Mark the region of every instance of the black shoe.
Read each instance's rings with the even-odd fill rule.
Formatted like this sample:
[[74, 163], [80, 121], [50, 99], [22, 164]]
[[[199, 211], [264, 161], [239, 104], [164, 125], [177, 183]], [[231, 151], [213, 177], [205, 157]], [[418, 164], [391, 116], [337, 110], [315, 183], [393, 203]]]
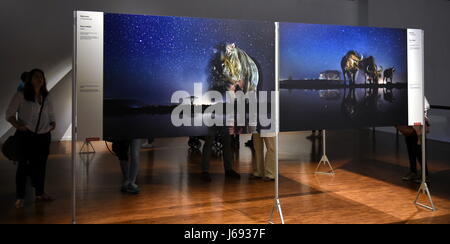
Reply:
[[136, 195], [140, 194], [140, 190], [139, 186], [138, 186], [134, 184], [129, 184], [125, 186], [122, 186], [121, 191], [122, 193], [127, 194]]
[[275, 179], [273, 178], [265, 177], [264, 176], [263, 181], [268, 182], [275, 181]]
[[252, 180], [259, 180], [263, 178], [263, 177], [253, 175], [252, 173], [249, 178]]
[[203, 172], [201, 176], [201, 178], [204, 182], [208, 182], [208, 183], [212, 181], [210, 174], [206, 172]]
[[239, 179], [240, 179], [240, 174], [239, 174], [233, 170], [227, 170], [225, 174], [226, 178]]
[[408, 173], [406, 176], [402, 177], [402, 180], [405, 181], [411, 181], [413, 182], [417, 180], [418, 178], [419, 180], [419, 176], [416, 174], [418, 173], [412, 172]]

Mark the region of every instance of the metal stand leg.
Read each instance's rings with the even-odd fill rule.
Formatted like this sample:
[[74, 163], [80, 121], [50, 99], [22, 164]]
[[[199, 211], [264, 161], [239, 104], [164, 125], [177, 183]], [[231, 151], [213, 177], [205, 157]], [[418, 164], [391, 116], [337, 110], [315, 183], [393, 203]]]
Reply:
[[[323, 155], [316, 169], [315, 174], [334, 175], [335, 175], [335, 172], [326, 154], [326, 130], [323, 130], [322, 139], [323, 137], [322, 145], [323, 143]], [[319, 171], [322, 165], [322, 164], [329, 167], [330, 171], [327, 172]]]
[[[91, 154], [96, 153], [95, 149], [93, 145], [90, 141], [85, 141], [80, 150], [80, 154]], [[91, 150], [92, 148], [92, 152]]]
[[[426, 125], [427, 124], [423, 123], [422, 128], [422, 182], [415, 200], [414, 203], [415, 205], [432, 211], [436, 211], [437, 210], [432, 199], [430, 191], [427, 182], [427, 176], [426, 149]], [[429, 203], [431, 206], [426, 205], [418, 202], [419, 198], [422, 194], [427, 196]]]
[[269, 218], [269, 223], [273, 225], [273, 218], [276, 211], [279, 215], [282, 224], [285, 224], [284, 219], [281, 207], [279, 196], [279, 62], [278, 58], [279, 48], [279, 24], [277, 21], [275, 24], [275, 44], [276, 48], [275, 63], [276, 63], [275, 70], [275, 76], [277, 77], [276, 82], [276, 99], [275, 105], [276, 103], [275, 116], [275, 129], [276, 133], [275, 144], [275, 165], [276, 163], [275, 172], [275, 196], [272, 209]]
[[281, 204], [279, 199], [275, 199], [273, 205], [270, 216], [269, 221], [270, 224], [274, 224], [273, 219], [273, 218], [275, 211], [279, 214], [281, 222], [281, 224], [285, 224], [283, 215], [281, 207]]
[[[423, 182], [420, 187], [419, 191], [416, 198], [414, 202], [415, 205], [432, 211], [436, 211], [437, 210], [432, 199], [431, 194], [429, 190], [428, 186], [426, 182]], [[427, 196], [428, 200], [431, 205], [431, 206], [426, 205], [418, 202], [419, 199], [422, 194]]]
[[275, 147], [276, 147], [276, 151], [275, 156], [276, 154], [276, 161], [275, 159], [276, 164], [275, 181], [275, 198], [274, 200], [272, 209], [269, 217], [269, 221], [267, 221], [271, 224], [274, 224], [273, 219], [276, 210], [280, 218], [281, 222], [281, 224], [285, 224], [284, 219], [281, 207], [281, 205], [279, 197], [279, 153], [278, 155], [279, 149], [279, 136], [277, 132]]

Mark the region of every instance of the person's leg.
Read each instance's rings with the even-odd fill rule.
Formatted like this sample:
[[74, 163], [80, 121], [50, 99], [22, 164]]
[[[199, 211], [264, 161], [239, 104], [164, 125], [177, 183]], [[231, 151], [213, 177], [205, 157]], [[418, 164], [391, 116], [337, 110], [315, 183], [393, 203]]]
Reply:
[[142, 148], [144, 148], [148, 149], [153, 148], [153, 146], [154, 138], [148, 138], [146, 144], [145, 142], [142, 146]]
[[140, 165], [140, 156], [141, 140], [137, 139], [134, 139], [131, 144], [131, 151], [130, 156], [131, 154], [129, 177], [127, 178], [131, 181], [129, 182], [133, 185], [136, 185], [136, 182], [139, 171]]
[[24, 132], [17, 131], [16, 136], [20, 137], [22, 141], [22, 146], [23, 151], [27, 154], [27, 159], [22, 161], [18, 162], [17, 166], [16, 179], [16, 208], [23, 208], [24, 204], [24, 200], [26, 196], [26, 189], [28, 177], [31, 177], [31, 171], [29, 161], [28, 159], [32, 152], [30, 149], [30, 146], [32, 142], [28, 133]]
[[18, 165], [16, 175], [16, 199], [18, 200], [22, 200], [25, 198], [26, 192], [26, 188], [28, 172], [29, 171], [28, 162], [26, 161], [22, 161], [24, 162], [19, 162]]
[[45, 192], [46, 170], [48, 158], [50, 150], [51, 137], [50, 133], [43, 135], [36, 135], [36, 140], [39, 146], [36, 147], [36, 151], [34, 160], [31, 160], [31, 165], [33, 165], [33, 170], [35, 171], [35, 175], [36, 183], [35, 181], [36, 193], [36, 197], [45, 197], [41, 200], [53, 200], [48, 198]]
[[129, 155], [128, 156], [130, 149], [130, 141], [114, 141], [112, 145], [112, 150], [116, 155], [118, 157], [123, 178], [122, 185], [126, 187], [129, 183], [129, 174], [130, 170]]
[[417, 174], [417, 142], [418, 138], [416, 134], [414, 133], [413, 135], [405, 136], [406, 143], [408, 152], [410, 167], [410, 172]]
[[201, 167], [202, 173], [201, 177], [203, 181], [207, 182], [211, 182], [211, 177], [209, 173], [209, 162], [211, 157], [214, 140], [216, 135], [216, 131], [215, 128], [209, 128], [208, 133], [208, 134], [205, 138], [205, 142], [203, 146], [202, 152]]
[[230, 139], [232, 138], [231, 135], [224, 130], [223, 131], [222, 135], [223, 153], [223, 163], [225, 172], [231, 171], [233, 170], [232, 165], [233, 159], [233, 155], [231, 147], [232, 140]]
[[405, 136], [405, 140], [407, 148], [409, 160], [410, 167], [410, 171], [407, 175], [402, 178], [405, 181], [413, 181], [417, 179], [417, 146], [418, 138], [416, 134], [415, 133], [411, 135]]
[[204, 173], [208, 173], [209, 171], [209, 162], [211, 157], [212, 151], [213, 142], [215, 138], [216, 133], [215, 133], [213, 128], [209, 129], [209, 134], [206, 136], [205, 141], [202, 152], [202, 172]]
[[233, 162], [233, 155], [231, 141], [231, 136], [229, 132], [227, 127], [222, 127], [221, 130], [223, 149], [223, 161], [225, 173], [225, 176], [228, 178], [240, 179], [240, 175], [237, 172], [233, 170], [232, 166]]
[[33, 134], [30, 133], [28, 137], [28, 148], [29, 158], [28, 162], [29, 170], [29, 175], [31, 179], [32, 184], [35, 189], [35, 195], [40, 197], [43, 193], [42, 192], [42, 184], [41, 173], [42, 169], [40, 163], [41, 165], [41, 156], [39, 142], [37, 135]]
[[263, 140], [260, 135], [261, 134], [253, 134], [253, 142], [255, 153], [255, 164], [253, 167], [253, 176], [261, 178], [264, 177], [264, 145]]
[[267, 150], [265, 161], [264, 170], [265, 168], [265, 177], [271, 180], [275, 179], [276, 163], [276, 158], [275, 160], [276, 155], [275, 144], [275, 137], [265, 137], [264, 140]]
[[122, 182], [123, 185], [126, 185], [130, 183], [129, 175], [130, 169], [130, 165], [128, 160], [120, 160], [120, 166], [122, 174], [123, 179]]

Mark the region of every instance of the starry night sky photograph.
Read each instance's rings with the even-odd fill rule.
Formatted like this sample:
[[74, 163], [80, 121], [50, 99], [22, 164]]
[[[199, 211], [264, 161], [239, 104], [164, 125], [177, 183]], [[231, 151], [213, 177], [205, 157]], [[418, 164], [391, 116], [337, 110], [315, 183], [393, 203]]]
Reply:
[[193, 95], [194, 83], [203, 83], [204, 91], [208, 90], [208, 65], [212, 57], [217, 51], [217, 46], [234, 43], [249, 55], [260, 65], [263, 86], [262, 90], [272, 90], [275, 82], [274, 67], [275, 63], [274, 42], [275, 30], [273, 22], [196, 18], [109, 14], [104, 15], [104, 95], [105, 99], [133, 99], [148, 105], [171, 105], [170, 100], [173, 93], [179, 90], [187, 91]]
[[[407, 74], [407, 36], [406, 29], [377, 28], [367, 27], [343, 26], [291, 23], [280, 23], [280, 77], [281, 83], [285, 82], [285, 86], [280, 89], [280, 122], [282, 131], [299, 131], [329, 129], [342, 129], [404, 125], [408, 123]], [[366, 58], [372, 55], [378, 68], [388, 69], [394, 66], [396, 70], [393, 76], [393, 85], [371, 85], [365, 86], [364, 72], [360, 70], [356, 78], [356, 84], [361, 86], [357, 88], [344, 85], [343, 81], [324, 81], [319, 78], [321, 73], [330, 70], [339, 71], [342, 80], [344, 79], [341, 67], [341, 59], [350, 51], [355, 51]]]
[[[396, 82], [407, 83], [407, 50], [406, 29], [362, 27], [308, 24], [292, 23], [280, 23], [280, 75], [282, 80], [291, 77], [296, 80], [311, 79], [317, 79], [320, 73], [327, 70], [336, 70], [341, 71], [340, 63], [342, 58], [348, 51], [353, 50], [366, 57], [373, 56], [377, 65], [381, 65], [384, 69], [395, 67], [396, 71], [394, 77]], [[356, 83], [364, 83], [360, 76]]]

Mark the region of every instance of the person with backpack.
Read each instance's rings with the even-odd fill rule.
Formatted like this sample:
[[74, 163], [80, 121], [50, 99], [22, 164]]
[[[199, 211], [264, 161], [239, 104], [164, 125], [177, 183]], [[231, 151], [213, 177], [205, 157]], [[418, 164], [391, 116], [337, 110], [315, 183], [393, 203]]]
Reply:
[[47, 88], [44, 71], [37, 69], [33, 69], [29, 74], [24, 86], [23, 91], [19, 91], [15, 94], [10, 103], [6, 113], [6, 119], [16, 130], [15, 137], [20, 138], [20, 143], [22, 158], [18, 163], [16, 178], [16, 208], [23, 208], [26, 191], [27, 176], [31, 177], [32, 184], [35, 188], [36, 202], [47, 202], [56, 200], [45, 192], [46, 167], [50, 149], [51, 137], [51, 133], [56, 127], [55, 117], [51, 97]]

